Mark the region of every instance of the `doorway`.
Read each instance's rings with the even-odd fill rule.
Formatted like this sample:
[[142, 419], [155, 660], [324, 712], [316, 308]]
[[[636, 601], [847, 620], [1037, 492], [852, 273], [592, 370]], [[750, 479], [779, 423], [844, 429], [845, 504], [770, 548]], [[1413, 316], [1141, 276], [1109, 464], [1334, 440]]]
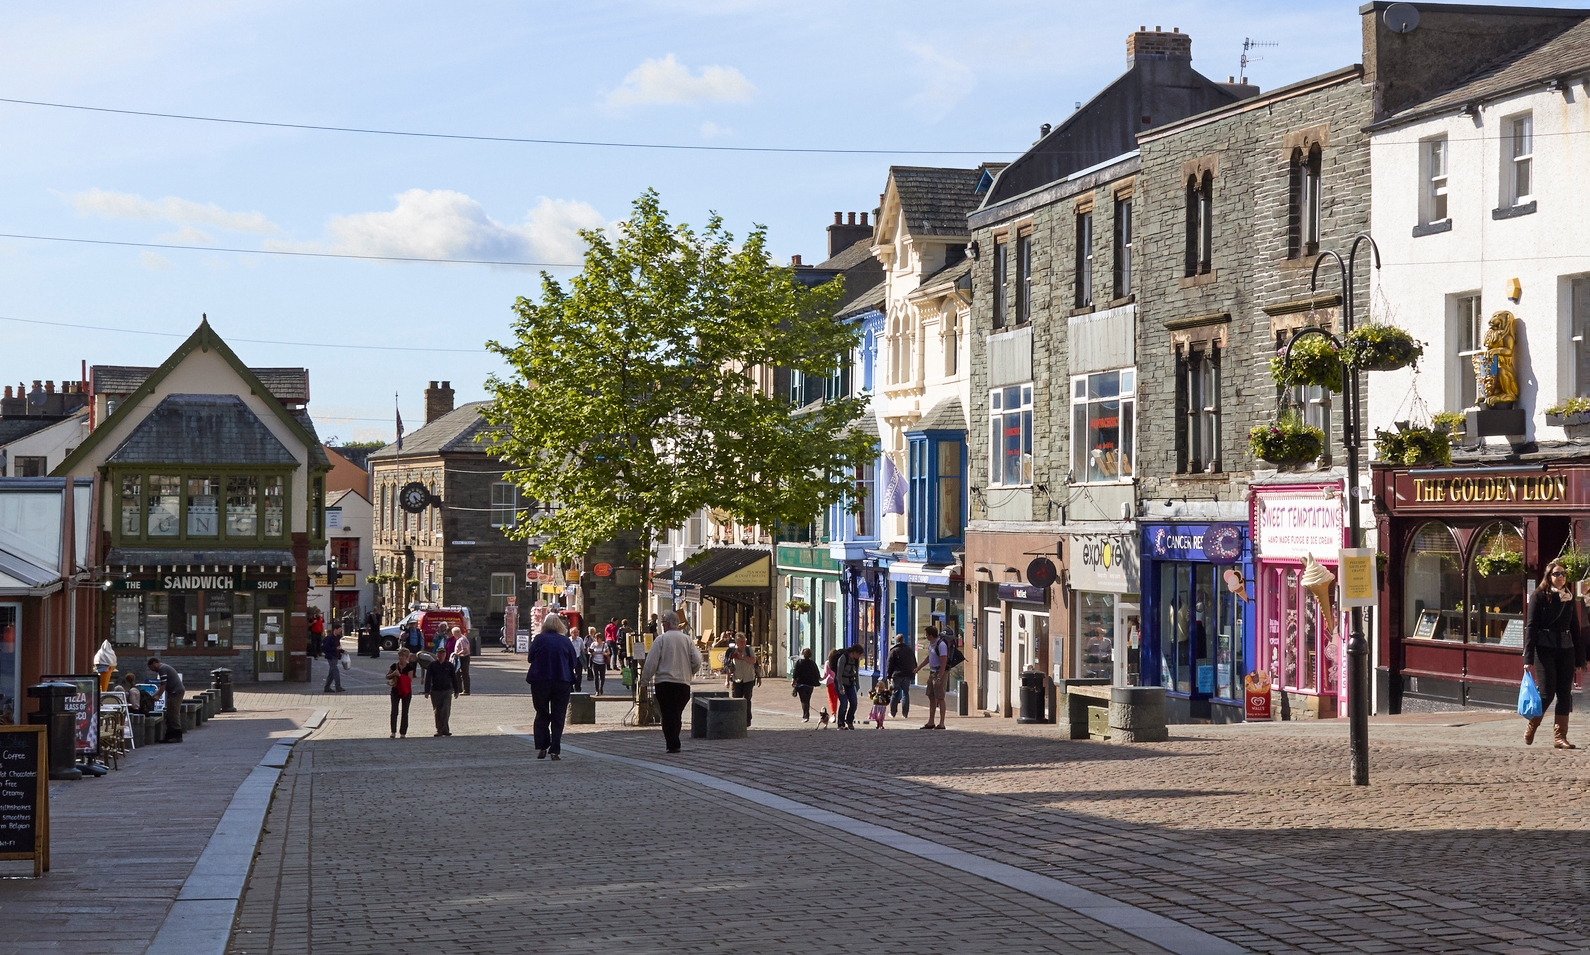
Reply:
[[1141, 629], [1139, 605], [1134, 603], [1117, 603], [1115, 607], [1115, 637], [1113, 649], [1114, 686], [1136, 686], [1141, 684], [1140, 662]]
[[285, 649], [285, 630], [286, 610], [263, 610], [258, 612], [258, 634], [255, 664], [256, 679], [262, 681], [278, 681], [284, 679]]
[[1001, 609], [990, 609], [985, 611], [985, 635], [981, 655], [981, 684], [984, 694], [984, 709], [991, 712], [1000, 710], [1001, 694], [1001, 660], [1004, 650], [1004, 621]]

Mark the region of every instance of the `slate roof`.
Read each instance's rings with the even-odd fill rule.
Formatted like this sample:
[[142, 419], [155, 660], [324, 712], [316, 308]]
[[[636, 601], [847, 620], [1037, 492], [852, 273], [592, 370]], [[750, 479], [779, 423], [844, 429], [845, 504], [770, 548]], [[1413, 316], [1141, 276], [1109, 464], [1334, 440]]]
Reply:
[[1585, 18], [1565, 31], [1525, 52], [1511, 52], [1481, 67], [1459, 86], [1431, 99], [1423, 101], [1376, 124], [1372, 128], [1384, 128], [1422, 116], [1456, 109], [1471, 102], [1492, 100], [1558, 78], [1578, 77], [1590, 72], [1590, 18]]
[[[285, 404], [303, 404], [309, 401], [309, 374], [306, 368], [263, 367], [249, 369], [277, 399]], [[140, 387], [157, 369], [152, 367], [136, 366], [96, 365], [91, 367], [91, 380], [95, 394], [129, 395]]]
[[0, 418], [0, 445], [4, 445], [42, 430], [65, 419], [61, 418]]
[[886, 300], [886, 287], [880, 283], [846, 304], [838, 314], [840, 318], [855, 316], [870, 311], [882, 311]]
[[828, 259], [814, 266], [815, 269], [843, 272], [873, 259], [870, 240], [859, 240]]
[[291, 550], [277, 548], [112, 548], [107, 556], [106, 566], [134, 567], [177, 566], [295, 567], [296, 563]]
[[173, 394], [164, 398], [107, 458], [109, 463], [297, 465], [298, 460], [237, 395]]
[[955, 396], [938, 403], [921, 419], [909, 429], [908, 433], [919, 433], [929, 431], [967, 431], [967, 422], [964, 409], [959, 397]]
[[906, 223], [907, 231], [916, 235], [970, 236], [967, 215], [976, 209], [982, 198], [975, 192], [983, 174], [982, 167], [967, 169], [893, 166], [890, 172]]
[[308, 412], [301, 408], [289, 409], [289, 413], [299, 425], [306, 430], [312, 440], [309, 446], [309, 457], [311, 466], [323, 466], [329, 468], [331, 464]]
[[907, 297], [913, 299], [929, 298], [941, 294], [954, 284], [957, 280], [971, 273], [972, 261], [968, 258], [943, 267], [923, 279], [918, 288]]
[[[476, 437], [495, 428], [483, 417], [482, 410], [490, 404], [487, 400], [467, 403], [404, 437], [402, 455], [409, 456], [448, 453], [465, 453], [488, 454], [489, 442], [476, 442]], [[368, 460], [375, 461], [395, 459], [399, 453], [394, 442], [370, 454]]]

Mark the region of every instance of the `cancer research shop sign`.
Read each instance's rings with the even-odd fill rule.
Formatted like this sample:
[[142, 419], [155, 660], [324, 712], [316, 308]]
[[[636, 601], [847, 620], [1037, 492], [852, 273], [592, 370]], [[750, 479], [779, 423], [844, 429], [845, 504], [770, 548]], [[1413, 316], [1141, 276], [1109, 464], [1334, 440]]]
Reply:
[[1259, 557], [1273, 559], [1303, 559], [1311, 555], [1320, 560], [1335, 561], [1344, 542], [1344, 512], [1341, 495], [1337, 493], [1327, 495], [1325, 491], [1262, 493], [1256, 493], [1254, 513], [1256, 549]]

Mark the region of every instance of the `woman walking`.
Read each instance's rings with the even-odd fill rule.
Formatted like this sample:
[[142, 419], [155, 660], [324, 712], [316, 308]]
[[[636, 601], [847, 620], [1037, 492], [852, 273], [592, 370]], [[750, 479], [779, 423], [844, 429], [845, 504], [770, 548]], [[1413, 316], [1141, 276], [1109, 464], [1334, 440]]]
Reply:
[[605, 682], [608, 664], [609, 645], [605, 641], [594, 638], [596, 628], [592, 627], [590, 632], [594, 635], [590, 651], [590, 670], [594, 693], [599, 696], [605, 694]]
[[1555, 559], [1547, 566], [1541, 583], [1529, 599], [1524, 650], [1525, 669], [1537, 684], [1542, 699], [1542, 716], [1528, 721], [1525, 736], [1525, 745], [1531, 745], [1546, 710], [1555, 701], [1553, 747], [1559, 749], [1577, 749], [1567, 738], [1575, 671], [1586, 664], [1586, 648], [1580, 643], [1575, 600], [1568, 584], [1566, 567]]
[[814, 688], [822, 683], [822, 676], [813, 658], [812, 648], [806, 647], [801, 650], [801, 657], [795, 664], [792, 674], [792, 681], [794, 689], [801, 702], [803, 722], [810, 722], [810, 702]]
[[409, 720], [413, 678], [418, 665], [412, 658], [407, 648], [401, 648], [398, 652], [397, 662], [391, 665], [386, 677], [387, 683], [391, 690], [390, 738], [406, 738]]

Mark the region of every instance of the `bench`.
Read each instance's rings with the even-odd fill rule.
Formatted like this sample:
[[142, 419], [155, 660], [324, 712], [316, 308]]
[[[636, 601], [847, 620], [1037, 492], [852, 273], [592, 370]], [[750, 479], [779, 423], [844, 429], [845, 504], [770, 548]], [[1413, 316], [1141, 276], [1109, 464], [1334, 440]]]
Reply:
[[1115, 687], [1107, 686], [1072, 685], [1067, 687], [1066, 704], [1070, 739], [1108, 739], [1117, 742], [1160, 742], [1168, 739], [1163, 687], [1139, 686]]

